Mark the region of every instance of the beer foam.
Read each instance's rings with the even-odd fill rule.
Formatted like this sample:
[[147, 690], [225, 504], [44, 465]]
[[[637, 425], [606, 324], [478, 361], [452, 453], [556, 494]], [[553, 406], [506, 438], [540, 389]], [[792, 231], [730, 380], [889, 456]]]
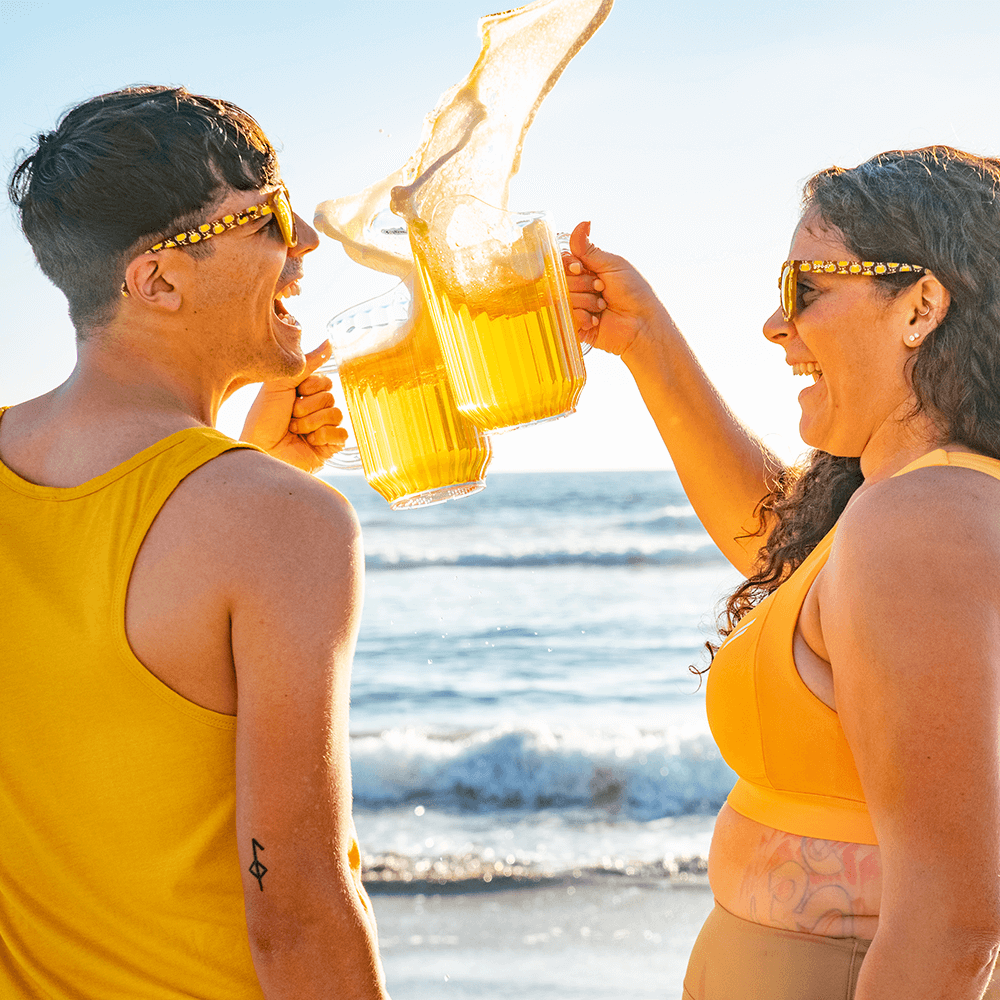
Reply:
[[393, 225], [389, 210], [405, 220], [414, 233], [426, 233], [431, 213], [443, 200], [466, 194], [506, 210], [510, 178], [518, 171], [524, 137], [541, 103], [569, 62], [609, 15], [614, 0], [540, 0], [527, 6], [481, 18], [478, 25], [482, 46], [477, 61], [466, 79], [445, 93], [425, 120], [420, 145], [404, 166], [356, 195], [321, 202], [314, 217], [318, 229], [341, 242], [351, 259], [370, 268], [404, 277], [413, 270], [412, 253], [400, 238], [400, 224]]

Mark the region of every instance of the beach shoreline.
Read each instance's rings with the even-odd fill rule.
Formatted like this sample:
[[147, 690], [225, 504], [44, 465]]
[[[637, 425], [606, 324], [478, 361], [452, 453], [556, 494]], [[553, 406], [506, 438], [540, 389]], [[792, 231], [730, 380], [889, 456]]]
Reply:
[[508, 891], [523, 888], [555, 888], [561, 886], [603, 884], [618, 888], [636, 885], [646, 888], [678, 887], [689, 888], [708, 885], [707, 858], [697, 855], [648, 862], [607, 858], [603, 864], [560, 871], [548, 870], [542, 866], [501, 860], [490, 861], [473, 854], [458, 857], [418, 858], [393, 852], [375, 856], [365, 855], [363, 859], [363, 880], [369, 895], [443, 895]]
[[680, 1000], [688, 954], [713, 901], [706, 879], [636, 881], [607, 875], [555, 880], [546, 884], [432, 893], [390, 892], [383, 882], [373, 898], [388, 989], [395, 1000], [430, 1000], [437, 997], [470, 998], [494, 997], [541, 1000]]

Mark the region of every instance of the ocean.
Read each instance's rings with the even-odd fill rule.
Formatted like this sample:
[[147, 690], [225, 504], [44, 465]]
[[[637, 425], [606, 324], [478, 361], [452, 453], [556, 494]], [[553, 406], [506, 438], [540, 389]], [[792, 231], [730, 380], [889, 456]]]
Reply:
[[[588, 961], [597, 962], [600, 912], [656, 890], [703, 886], [711, 824], [735, 779], [711, 739], [704, 712], [704, 682], [689, 669], [708, 666], [705, 641], [714, 637], [718, 602], [738, 578], [697, 520], [673, 471], [489, 475], [484, 492], [415, 511], [394, 512], [358, 475], [324, 474], [354, 504], [362, 525], [366, 557], [366, 594], [352, 683], [351, 746], [354, 807], [366, 882], [376, 907], [390, 988], [399, 998], [435, 996], [447, 981], [451, 995], [543, 997], [647, 996], [624, 989], [620, 972], [603, 993], [590, 972], [576, 993], [564, 986]], [[659, 958], [676, 922], [669, 907], [684, 901], [675, 893], [652, 897], [656, 907], [607, 928], [607, 947], [638, 943]], [[578, 949], [547, 960], [561, 971], [548, 992], [511, 974], [531, 952], [571, 938]], [[484, 953], [459, 958], [470, 933], [488, 941], [498, 969], [489, 983], [457, 988], [461, 975], [436, 974], [433, 956], [447, 968], [484, 970]], [[548, 917], [513, 934], [510, 953], [497, 953], [490, 921], [544, 905]], [[685, 918], [669, 975], [675, 978], [711, 895], [704, 889]], [[581, 923], [550, 904], [557, 898], [578, 906], [588, 892], [596, 912]], [[432, 921], [429, 900], [464, 897]], [[399, 993], [400, 963], [413, 974]], [[470, 893], [486, 901], [471, 917]]]
[[508, 886], [613, 871], [622, 881], [702, 875], [712, 818], [735, 780], [711, 740], [704, 714], [704, 684], [690, 669], [708, 665], [704, 641], [714, 636], [718, 601], [737, 578], [694, 515], [674, 472], [492, 474], [481, 494], [414, 511], [394, 512], [360, 477], [331, 473], [324, 477], [352, 501], [362, 524], [366, 557], [366, 595], [352, 684], [351, 747], [355, 817], [372, 891], [444, 891], [503, 883]]

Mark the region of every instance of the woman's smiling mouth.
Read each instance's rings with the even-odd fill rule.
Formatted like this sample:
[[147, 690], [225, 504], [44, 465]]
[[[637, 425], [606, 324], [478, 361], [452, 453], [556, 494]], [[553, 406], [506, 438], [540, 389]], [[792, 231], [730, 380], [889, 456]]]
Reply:
[[792, 364], [793, 375], [812, 375], [815, 382], [822, 375], [822, 371], [817, 363], [811, 362]]

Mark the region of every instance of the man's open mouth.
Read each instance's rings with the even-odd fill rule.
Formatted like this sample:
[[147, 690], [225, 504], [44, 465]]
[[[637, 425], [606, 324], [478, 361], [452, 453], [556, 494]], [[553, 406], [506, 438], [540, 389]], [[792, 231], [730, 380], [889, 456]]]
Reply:
[[273, 300], [273, 309], [276, 315], [283, 323], [301, 328], [298, 321], [284, 306], [282, 299], [292, 296], [296, 296], [300, 294], [300, 287], [297, 280], [293, 280], [276, 294]]

